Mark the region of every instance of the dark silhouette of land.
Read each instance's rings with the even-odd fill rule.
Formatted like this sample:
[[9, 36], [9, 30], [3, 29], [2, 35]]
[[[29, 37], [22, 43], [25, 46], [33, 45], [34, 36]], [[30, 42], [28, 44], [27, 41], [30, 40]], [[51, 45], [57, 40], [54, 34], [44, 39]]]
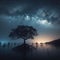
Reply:
[[60, 39], [55, 39], [57, 40], [54, 40], [50, 42], [46, 42], [46, 44], [50, 44], [56, 46], [56, 47], [60, 47]]

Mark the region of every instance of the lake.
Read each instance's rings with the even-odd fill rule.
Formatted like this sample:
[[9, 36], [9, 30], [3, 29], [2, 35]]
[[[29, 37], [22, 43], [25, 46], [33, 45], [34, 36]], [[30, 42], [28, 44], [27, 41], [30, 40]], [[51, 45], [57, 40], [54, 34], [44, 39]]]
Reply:
[[29, 50], [31, 51], [23, 52], [24, 51], [21, 52], [15, 51], [11, 48], [13, 48], [19, 45], [20, 44], [14, 44], [6, 45], [8, 44], [0, 46], [0, 60], [60, 60], [60, 48], [56, 47], [52, 45], [46, 44], [38, 44], [32, 43], [34, 44], [29, 44], [35, 48], [31, 49]]

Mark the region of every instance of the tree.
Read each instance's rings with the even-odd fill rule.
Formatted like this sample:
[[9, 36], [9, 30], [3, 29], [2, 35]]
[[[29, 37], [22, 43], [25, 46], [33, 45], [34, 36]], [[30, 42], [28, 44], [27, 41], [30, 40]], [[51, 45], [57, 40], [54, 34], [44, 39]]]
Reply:
[[12, 30], [9, 35], [9, 37], [19, 39], [20, 38], [24, 39], [24, 45], [26, 42], [26, 40], [30, 39], [34, 39], [34, 36], [37, 36], [37, 30], [31, 26], [29, 26], [19, 25], [16, 29], [12, 29]]

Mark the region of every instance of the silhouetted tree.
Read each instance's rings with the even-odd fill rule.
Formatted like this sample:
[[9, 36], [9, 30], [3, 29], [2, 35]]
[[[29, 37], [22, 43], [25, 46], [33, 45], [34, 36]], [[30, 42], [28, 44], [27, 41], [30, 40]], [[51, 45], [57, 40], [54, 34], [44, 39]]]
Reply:
[[16, 29], [12, 29], [12, 30], [9, 35], [9, 37], [17, 39], [21, 38], [24, 39], [24, 44], [25, 44], [27, 39], [33, 39], [35, 35], [36, 37], [37, 33], [37, 30], [31, 26], [29, 26], [19, 25]]
[[38, 46], [38, 42], [36, 42], [36, 49]]
[[4, 42], [3, 47], [6, 47], [6, 44]]
[[14, 43], [14, 46], [16, 46], [16, 43]]
[[8, 48], [10, 46], [10, 42], [8, 42]]

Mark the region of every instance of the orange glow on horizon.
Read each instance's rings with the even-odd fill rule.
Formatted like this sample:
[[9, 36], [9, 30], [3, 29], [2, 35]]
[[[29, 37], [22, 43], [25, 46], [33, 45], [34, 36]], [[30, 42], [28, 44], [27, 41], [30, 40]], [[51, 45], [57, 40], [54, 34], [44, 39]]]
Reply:
[[50, 36], [45, 36], [47, 35], [43, 36], [38, 36], [34, 38], [33, 43], [37, 43], [35, 42], [39, 43], [43, 43], [48, 42], [53, 40], [54, 39]]

